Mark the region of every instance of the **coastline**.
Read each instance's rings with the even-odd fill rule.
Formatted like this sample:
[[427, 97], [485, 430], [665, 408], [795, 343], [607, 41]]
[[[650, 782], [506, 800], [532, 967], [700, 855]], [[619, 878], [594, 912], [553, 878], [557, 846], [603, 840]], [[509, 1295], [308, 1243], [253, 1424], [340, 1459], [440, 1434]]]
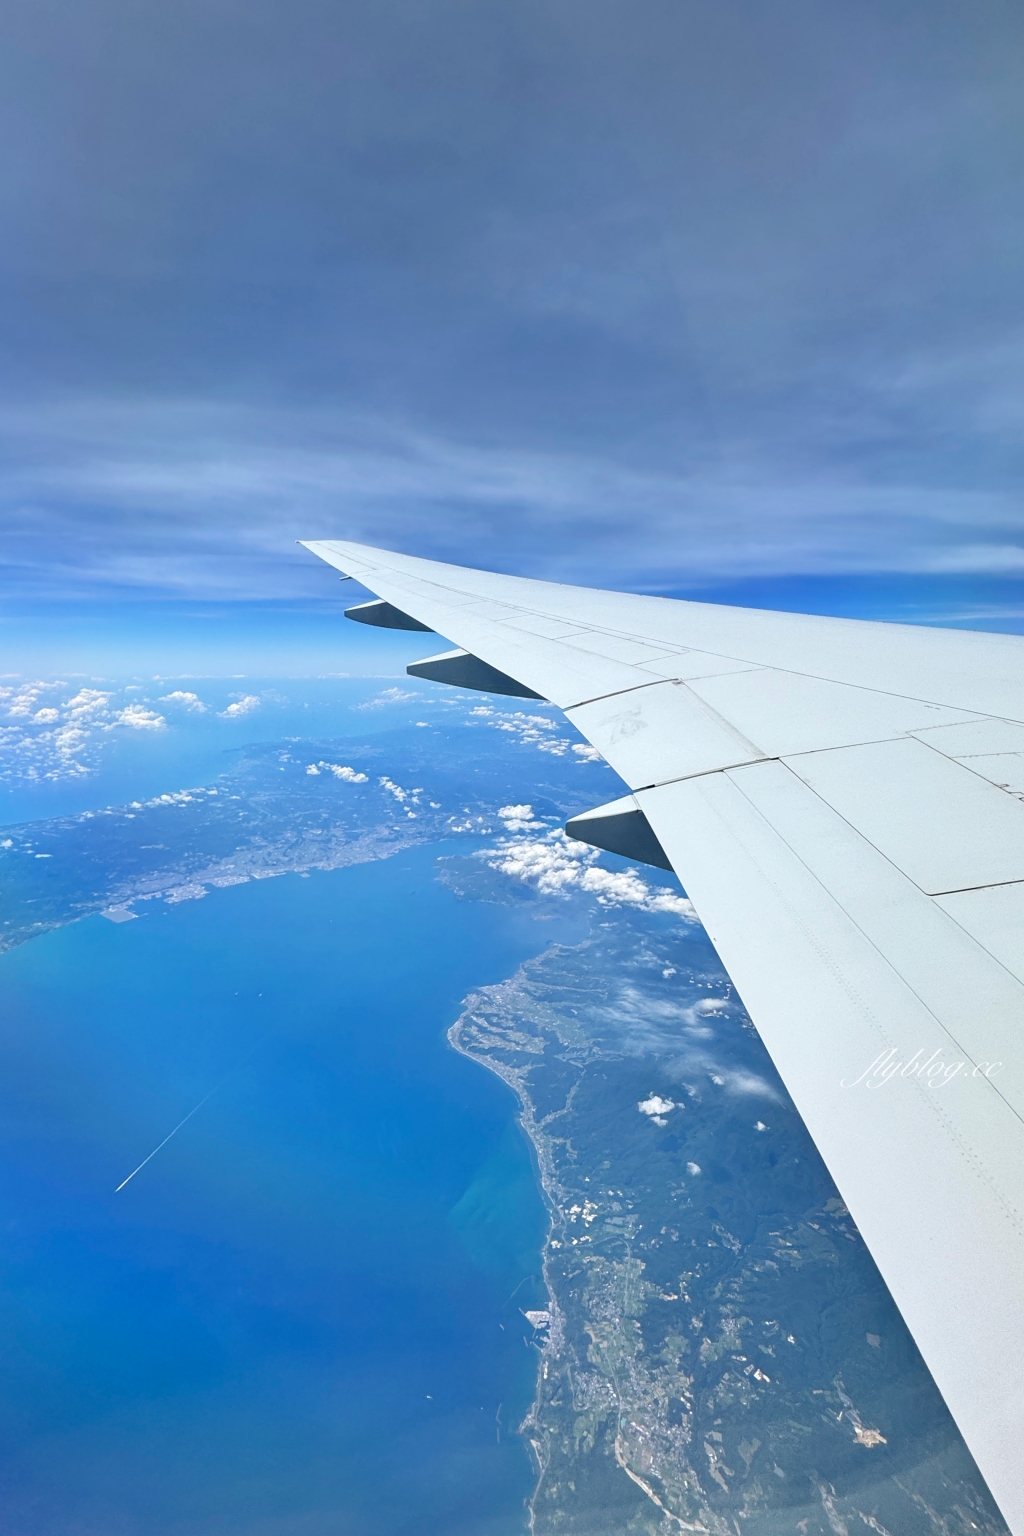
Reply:
[[804, 1536], [832, 1536], [850, 1520], [906, 1536], [1004, 1536], [997, 1510], [810, 1139], [703, 932], [635, 914], [612, 927], [598, 920], [578, 946], [554, 946], [524, 962], [508, 980], [469, 994], [447, 1037], [453, 1049], [498, 1076], [515, 1094], [549, 1221], [540, 1257], [549, 1321], [536, 1330], [539, 1354], [533, 1403], [518, 1429], [531, 1451], [536, 1481], [527, 1509], [530, 1536], [675, 1536], [735, 1536], [737, 1519], [758, 1536], [781, 1536], [798, 1525]]
[[[542, 1493], [547, 1492], [555, 1453], [553, 1427], [544, 1419], [545, 1387], [554, 1383], [560, 1369], [570, 1376], [573, 1352], [552, 1260], [561, 1243], [555, 1232], [563, 1233], [574, 1220], [554, 1156], [555, 1136], [550, 1135], [549, 1124], [570, 1109], [576, 1085], [570, 1085], [563, 1104], [541, 1115], [527, 1083], [529, 1066], [516, 1066], [507, 1055], [518, 1052], [535, 1059], [544, 1051], [526, 1031], [492, 1026], [484, 1014], [488, 1003], [512, 990], [538, 966], [584, 951], [593, 941], [592, 935], [575, 946], [554, 946], [525, 961], [510, 980], [468, 995], [463, 1012], [446, 1033], [450, 1046], [457, 1052], [500, 1078], [515, 1093], [519, 1107], [516, 1119], [528, 1145], [549, 1222], [540, 1254], [542, 1279], [546, 1295], [547, 1325], [537, 1330], [536, 1345], [539, 1352], [532, 1403], [517, 1430], [530, 1451], [536, 1482], [527, 1506], [527, 1528], [531, 1536], [538, 1532], [538, 1506]], [[621, 1498], [612, 1500], [612, 1523], [598, 1529], [588, 1518], [586, 1536], [619, 1536], [628, 1517], [630, 1530], [641, 1536], [656, 1536], [668, 1519], [672, 1529], [703, 1529], [687, 1525], [663, 1507], [656, 1493], [630, 1467], [615, 1433], [608, 1446], [615, 1463], [642, 1495], [627, 1512]], [[636, 1522], [644, 1506], [661, 1514], [655, 1525]], [[556, 1517], [561, 1525], [567, 1512], [560, 1501]], [[617, 1420], [620, 1403], [604, 1404], [613, 1408]], [[563, 1528], [578, 1531], [575, 1522]], [[576, 1492], [570, 1479], [569, 1493]]]
[[534, 1393], [527, 1415], [517, 1427], [517, 1432], [525, 1441], [530, 1451], [535, 1473], [535, 1486], [527, 1505], [528, 1528], [531, 1534], [536, 1530], [535, 1501], [547, 1467], [543, 1442], [539, 1437], [540, 1386], [546, 1365], [545, 1356], [550, 1346], [557, 1346], [564, 1338], [565, 1320], [549, 1276], [550, 1240], [558, 1208], [554, 1195], [555, 1175], [549, 1147], [538, 1133], [535, 1108], [526, 1090], [524, 1073], [508, 1064], [473, 1049], [463, 1037], [475, 993], [466, 999], [467, 1009], [447, 1030], [447, 1039], [453, 1050], [499, 1077], [515, 1094], [519, 1105], [516, 1120], [527, 1142], [548, 1218], [548, 1227], [540, 1254], [542, 1279], [547, 1296], [546, 1304], [549, 1320], [544, 1341], [539, 1347]]

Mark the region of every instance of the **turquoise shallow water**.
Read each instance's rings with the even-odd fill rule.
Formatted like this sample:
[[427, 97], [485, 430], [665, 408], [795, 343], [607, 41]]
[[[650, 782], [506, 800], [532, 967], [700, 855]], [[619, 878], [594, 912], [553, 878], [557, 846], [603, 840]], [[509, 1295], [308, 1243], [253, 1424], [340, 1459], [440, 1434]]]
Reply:
[[[535, 1358], [519, 1308], [534, 1300], [544, 1216], [511, 1094], [492, 1076], [450, 1050], [443, 1035], [468, 989], [509, 976], [524, 957], [568, 935], [517, 910], [460, 901], [434, 880], [434, 849], [326, 874], [263, 880], [174, 907], [152, 902], [141, 920], [118, 926], [94, 917], [0, 956], [0, 1212], [5, 1238], [0, 1266], [0, 1497], [11, 1536], [246, 1532], [386, 1536], [425, 1531], [500, 1536], [521, 1530], [531, 1468], [513, 1427], [531, 1398]], [[114, 1187], [216, 1083], [214, 1096], [120, 1194]]]

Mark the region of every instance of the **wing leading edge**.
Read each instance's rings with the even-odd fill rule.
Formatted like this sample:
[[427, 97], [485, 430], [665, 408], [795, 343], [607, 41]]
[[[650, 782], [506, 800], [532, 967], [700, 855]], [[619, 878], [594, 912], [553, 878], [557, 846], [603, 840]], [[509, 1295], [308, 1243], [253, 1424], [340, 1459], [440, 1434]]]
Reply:
[[420, 625], [450, 639], [483, 669], [558, 705], [626, 782], [633, 796], [594, 815], [595, 837], [632, 838], [639, 857], [671, 864], [682, 881], [829, 1168], [1012, 1531], [1024, 1536], [1024, 1479], [1018, 1470], [1024, 1405], [1024, 807], [1024, 639], [778, 614], [598, 591], [479, 572], [345, 542], [321, 541], [305, 546]]

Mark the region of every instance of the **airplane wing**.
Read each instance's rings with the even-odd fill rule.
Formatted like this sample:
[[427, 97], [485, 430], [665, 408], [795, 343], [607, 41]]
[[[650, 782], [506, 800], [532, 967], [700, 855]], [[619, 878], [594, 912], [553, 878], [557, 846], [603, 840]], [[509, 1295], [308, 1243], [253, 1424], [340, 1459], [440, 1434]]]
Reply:
[[353, 616], [372, 623], [436, 631], [460, 648], [409, 668], [416, 675], [548, 700], [559, 706], [630, 787], [632, 795], [569, 823], [571, 834], [675, 869], [801, 1113], [1010, 1528], [1024, 1536], [1024, 1385], [1024, 642], [1021, 638], [757, 611], [586, 589], [472, 570], [339, 541], [319, 541], [305, 547], [380, 596]]

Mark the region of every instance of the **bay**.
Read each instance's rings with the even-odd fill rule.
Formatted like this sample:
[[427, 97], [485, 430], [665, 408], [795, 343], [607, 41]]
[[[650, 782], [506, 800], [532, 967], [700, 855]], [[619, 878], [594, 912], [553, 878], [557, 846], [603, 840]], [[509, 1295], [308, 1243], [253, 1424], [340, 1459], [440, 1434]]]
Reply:
[[[515, 1427], [532, 1397], [537, 1358], [521, 1311], [542, 1302], [538, 1257], [546, 1220], [510, 1091], [446, 1044], [465, 992], [504, 977], [553, 939], [580, 938], [521, 909], [461, 901], [435, 880], [435, 850], [419, 848], [371, 865], [249, 883], [175, 906], [152, 902], [141, 920], [117, 925], [91, 917], [0, 956], [0, 1353], [0, 1489], [7, 1531], [23, 1536], [73, 1530], [77, 1536], [208, 1536], [218, 1533], [385, 1536], [429, 1530], [499, 1536], [521, 1531], [533, 1473]], [[118, 1195], [114, 1188], [212, 1088], [212, 1096]]]

